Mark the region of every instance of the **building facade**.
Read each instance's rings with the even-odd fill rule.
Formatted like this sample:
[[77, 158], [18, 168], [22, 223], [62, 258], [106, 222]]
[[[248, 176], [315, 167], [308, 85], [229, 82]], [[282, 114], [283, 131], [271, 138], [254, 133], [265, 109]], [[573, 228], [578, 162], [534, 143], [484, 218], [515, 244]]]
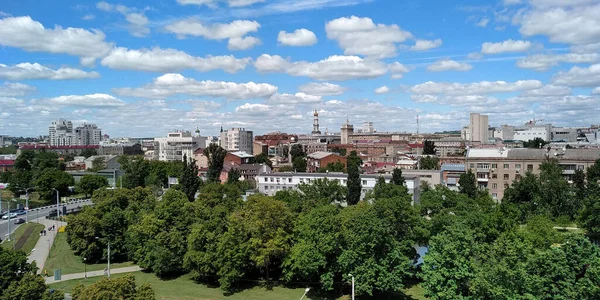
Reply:
[[489, 138], [489, 121], [487, 115], [483, 115], [476, 113], [470, 113], [470, 124], [469, 126], [471, 142], [487, 143]]
[[49, 146], [78, 146], [99, 145], [102, 138], [102, 131], [96, 124], [84, 124], [74, 129], [72, 122], [61, 118], [50, 123], [49, 130]]
[[164, 161], [182, 161], [185, 155], [190, 160], [194, 157], [194, 153], [197, 149], [205, 147], [207, 138], [198, 135], [194, 136], [188, 131], [178, 131], [169, 133], [166, 138], [154, 138], [154, 153], [153, 159]]
[[334, 163], [341, 162], [346, 168], [346, 158], [337, 154], [329, 152], [315, 152], [307, 155], [307, 172], [318, 172], [319, 169], [326, 167], [330, 163]]
[[74, 132], [76, 145], [99, 145], [102, 139], [102, 131], [97, 125], [93, 124], [84, 124], [81, 126], [79, 126], [74, 129]]
[[243, 151], [252, 154], [253, 152], [253, 131], [248, 131], [244, 128], [232, 128], [232, 129], [221, 132], [220, 137], [220, 146], [228, 151]]

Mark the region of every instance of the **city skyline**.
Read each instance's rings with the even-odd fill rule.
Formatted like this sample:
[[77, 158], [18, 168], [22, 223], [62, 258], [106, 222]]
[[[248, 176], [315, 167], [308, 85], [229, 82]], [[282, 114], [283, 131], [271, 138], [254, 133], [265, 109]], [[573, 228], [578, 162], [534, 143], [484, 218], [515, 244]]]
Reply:
[[557, 126], [590, 126], [600, 111], [600, 24], [596, 16], [600, 13], [598, 1], [521, 1], [517, 0], [431, 3], [370, 0], [335, 1], [327, 0], [220, 1], [190, 0], [151, 1], [143, 4], [137, 1], [92, 2], [82, 5], [77, 1], [61, 1], [59, 5], [26, 0], [4, 4], [0, 14], [0, 133], [13, 136], [44, 136], [52, 119], [63, 118], [79, 123], [93, 123], [112, 136], [161, 136], [177, 127], [192, 130], [199, 127], [203, 135], [217, 135], [220, 128], [244, 127], [260, 135], [268, 132], [311, 133], [314, 109], [319, 113], [319, 131], [339, 132], [347, 117], [357, 129], [364, 122], [373, 122], [378, 131], [417, 131], [416, 119], [419, 114], [419, 132], [458, 130], [468, 124], [470, 112], [489, 115], [490, 125], [512, 124], [519, 125], [536, 118]]

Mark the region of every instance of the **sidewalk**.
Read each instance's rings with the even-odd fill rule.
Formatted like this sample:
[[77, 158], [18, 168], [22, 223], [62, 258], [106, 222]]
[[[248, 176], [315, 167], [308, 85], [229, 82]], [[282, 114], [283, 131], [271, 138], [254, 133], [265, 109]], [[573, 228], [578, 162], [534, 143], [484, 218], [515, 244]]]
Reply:
[[50, 249], [53, 243], [59, 227], [66, 225], [66, 222], [62, 222], [58, 221], [50, 220], [43, 218], [31, 220], [29, 221], [39, 223], [44, 225], [46, 229], [53, 225], [58, 225], [54, 231], [48, 232], [46, 236], [41, 236], [37, 242], [34, 248], [28, 257], [28, 263], [35, 261], [38, 268], [38, 274], [42, 274], [41, 273], [44, 267], [45, 262], [49, 254]]
[[[45, 280], [46, 284], [50, 284], [69, 280], [85, 278], [86, 273], [76, 273], [72, 274], [61, 275], [61, 281], [54, 280], [54, 276], [46, 277]], [[122, 273], [129, 273], [143, 270], [138, 266], [127, 267], [114, 269], [111, 269], [111, 275]], [[105, 276], [103, 269], [96, 271], [87, 271], [87, 277]]]

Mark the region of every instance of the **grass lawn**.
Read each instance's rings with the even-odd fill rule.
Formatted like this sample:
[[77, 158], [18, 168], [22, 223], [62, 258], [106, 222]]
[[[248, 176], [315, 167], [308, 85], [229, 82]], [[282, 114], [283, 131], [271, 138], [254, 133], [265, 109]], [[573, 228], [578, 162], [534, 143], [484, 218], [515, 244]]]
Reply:
[[[134, 272], [137, 284], [150, 283], [154, 290], [158, 299], [171, 300], [190, 300], [194, 299], [203, 300], [267, 300], [300, 299], [304, 292], [304, 288], [287, 288], [277, 286], [269, 290], [263, 287], [255, 286], [238, 292], [231, 295], [224, 295], [222, 290], [218, 287], [214, 287], [203, 284], [199, 284], [190, 279], [189, 275], [185, 275], [175, 279], [169, 280], [161, 280], [151, 273], [138, 272]], [[102, 277], [94, 277], [94, 278], [71, 280], [59, 283], [52, 284], [50, 287], [69, 292], [78, 282], [88, 286]], [[425, 299], [419, 286], [415, 285], [405, 292], [409, 297], [400, 296], [384, 299], [397, 300], [402, 300], [413, 299], [417, 300]], [[338, 298], [334, 296], [330, 297], [320, 294], [309, 292], [305, 299], [317, 299], [321, 300], [332, 299], [346, 300], [351, 298], [347, 295]], [[110, 277], [123, 277], [126, 274], [115, 274]], [[358, 299], [374, 299], [361, 297]]]
[[[48, 273], [52, 273], [56, 269], [61, 269], [62, 274], [83, 273], [85, 269], [82, 259], [78, 256], [76, 256], [70, 248], [66, 240], [66, 233], [59, 233], [55, 240], [51, 249], [44, 268], [48, 270]], [[105, 262], [98, 264], [87, 264], [87, 271], [103, 270], [107, 266]], [[132, 266], [133, 262], [126, 262], [124, 263], [111, 263], [111, 269]]]
[[[6, 249], [12, 249], [17, 241], [19, 240], [26, 230], [28, 228], [33, 228], [31, 233], [21, 248], [15, 250], [21, 250], [27, 253], [31, 252], [31, 251], [35, 246], [39, 238], [39, 232], [44, 229], [44, 225], [36, 223], [26, 223], [28, 224], [23, 224], [16, 229], [13, 235], [13, 239], [9, 242], [2, 243], [2, 247]], [[15, 220], [13, 219], [10, 221], [12, 222]]]

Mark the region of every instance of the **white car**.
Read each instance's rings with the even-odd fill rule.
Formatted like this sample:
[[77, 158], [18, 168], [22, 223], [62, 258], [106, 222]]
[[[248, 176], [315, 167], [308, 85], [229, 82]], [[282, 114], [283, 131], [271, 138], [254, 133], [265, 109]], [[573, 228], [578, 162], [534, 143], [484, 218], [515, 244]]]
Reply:
[[5, 214], [6, 215], [2, 216], [2, 219], [6, 220], [10, 218], [11, 219], [16, 217], [17, 215], [17, 213], [10, 213], [8, 214], [9, 213]]

